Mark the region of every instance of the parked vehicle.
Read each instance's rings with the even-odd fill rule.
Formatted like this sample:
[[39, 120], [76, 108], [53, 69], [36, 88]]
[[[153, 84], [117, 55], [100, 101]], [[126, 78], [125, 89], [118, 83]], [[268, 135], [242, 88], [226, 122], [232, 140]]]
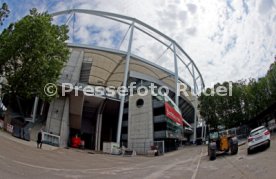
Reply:
[[209, 134], [208, 151], [209, 159], [211, 160], [215, 160], [217, 154], [228, 153], [228, 152], [232, 155], [234, 155], [238, 153], [238, 141], [237, 137], [233, 134], [229, 134], [228, 132], [220, 132], [214, 131]]
[[249, 155], [252, 151], [253, 150], [258, 147], [265, 146], [268, 148], [270, 147], [270, 134], [269, 130], [265, 127], [263, 126], [259, 126], [261, 127], [256, 128], [251, 131], [249, 136], [248, 139], [248, 153]]

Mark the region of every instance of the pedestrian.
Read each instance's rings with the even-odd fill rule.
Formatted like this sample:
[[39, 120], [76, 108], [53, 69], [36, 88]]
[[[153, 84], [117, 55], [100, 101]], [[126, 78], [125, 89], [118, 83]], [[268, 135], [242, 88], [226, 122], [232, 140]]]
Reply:
[[39, 131], [37, 137], [37, 148], [40, 148], [41, 150], [42, 146], [42, 131]]

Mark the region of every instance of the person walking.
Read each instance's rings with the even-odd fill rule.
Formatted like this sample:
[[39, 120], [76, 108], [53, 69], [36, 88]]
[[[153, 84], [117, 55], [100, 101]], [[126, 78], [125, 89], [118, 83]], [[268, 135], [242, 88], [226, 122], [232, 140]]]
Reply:
[[43, 132], [39, 131], [37, 137], [37, 148], [40, 148], [41, 150], [42, 146], [42, 133]]

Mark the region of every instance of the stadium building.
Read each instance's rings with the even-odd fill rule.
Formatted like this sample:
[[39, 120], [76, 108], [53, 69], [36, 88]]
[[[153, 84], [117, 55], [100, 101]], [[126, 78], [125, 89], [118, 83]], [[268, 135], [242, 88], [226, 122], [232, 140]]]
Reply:
[[[68, 46], [70, 50], [70, 56], [67, 63], [63, 69], [58, 84], [59, 89], [64, 90], [64, 94], [50, 103], [47, 108], [39, 99], [35, 100], [33, 108], [34, 112], [32, 123], [36, 123], [37, 118], [44, 114], [44, 121], [38, 126], [43, 127], [43, 138], [46, 143], [61, 146], [69, 146], [72, 136], [79, 135], [85, 142], [85, 148], [99, 151], [103, 149], [103, 142], [115, 142], [143, 154], [156, 142], [163, 142], [165, 151], [173, 150], [185, 142], [195, 141], [195, 129], [197, 121], [197, 98], [192, 94], [197, 94], [204, 89], [203, 79], [193, 60], [189, 56], [175, 41], [158, 30], [137, 19], [112, 13], [89, 10], [73, 9], [52, 14], [57, 24], [62, 21], [70, 27], [70, 42]], [[115, 91], [122, 87], [128, 87], [135, 84], [133, 95], [126, 95], [110, 94], [110, 86]], [[84, 40], [77, 36], [85, 32], [82, 30], [89, 27], [91, 33], [85, 44], [79, 43]], [[144, 93], [152, 84], [163, 89], [159, 91], [155, 89], [156, 95], [150, 93]], [[112, 40], [109, 45], [104, 44], [106, 35]], [[84, 22], [89, 18], [89, 26], [83, 29]], [[38, 131], [40, 127], [33, 127], [32, 134]], [[182, 85], [185, 89], [185, 93], [180, 93]], [[89, 94], [83, 89], [90, 89]], [[143, 95], [137, 93], [142, 91]], [[91, 90], [97, 87], [96, 91]], [[136, 90], [141, 87], [139, 91]]]

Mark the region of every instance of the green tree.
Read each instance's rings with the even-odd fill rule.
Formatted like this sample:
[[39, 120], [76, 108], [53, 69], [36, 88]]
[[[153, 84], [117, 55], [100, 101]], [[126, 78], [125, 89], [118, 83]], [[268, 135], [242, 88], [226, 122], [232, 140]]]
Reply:
[[266, 77], [268, 81], [269, 89], [270, 94], [271, 92], [270, 99], [270, 103], [273, 103], [273, 101], [276, 101], [276, 57], [275, 55], [275, 59], [274, 63], [272, 63], [267, 73]]
[[48, 83], [56, 83], [62, 68], [67, 59], [68, 59], [69, 51], [65, 42], [68, 38], [67, 34], [69, 29], [64, 25], [61, 26], [52, 24], [52, 17], [47, 13], [39, 13], [36, 9], [32, 9], [29, 14], [14, 24], [12, 24], [6, 29], [4, 29], [0, 36], [0, 73], [7, 79], [8, 83], [4, 88], [5, 93], [8, 93], [12, 96], [19, 96], [25, 98], [29, 98], [35, 96], [45, 100], [51, 100], [44, 92], [44, 86]]
[[[199, 102], [200, 115], [205, 119], [207, 124], [211, 126], [212, 128], [216, 128], [221, 124], [216, 111], [217, 109], [217, 97], [215, 96], [210, 95], [206, 95], [203, 93], [202, 93], [199, 98], [200, 104]], [[211, 88], [207, 88], [206, 90], [206, 94], [211, 94], [212, 89]]]
[[0, 9], [0, 25], [3, 25], [3, 20], [4, 22], [5, 18], [7, 18], [10, 12], [9, 8], [8, 7], [7, 3], [3, 3], [1, 8]]
[[[199, 107], [201, 115], [213, 129], [219, 125], [223, 125], [228, 128], [229, 128], [244, 124], [264, 110], [272, 104], [276, 102], [276, 62], [270, 65], [270, 68], [265, 76], [257, 80], [255, 79], [249, 79], [248, 82], [244, 80], [241, 80], [237, 82], [232, 82], [232, 96], [220, 96], [216, 93], [212, 96], [206, 95], [202, 93], [199, 99], [200, 103]], [[217, 86], [224, 86], [229, 90], [229, 82], [225, 82], [222, 84], [217, 84], [211, 89], [216, 89]], [[210, 94], [211, 88], [207, 89], [207, 94]]]

